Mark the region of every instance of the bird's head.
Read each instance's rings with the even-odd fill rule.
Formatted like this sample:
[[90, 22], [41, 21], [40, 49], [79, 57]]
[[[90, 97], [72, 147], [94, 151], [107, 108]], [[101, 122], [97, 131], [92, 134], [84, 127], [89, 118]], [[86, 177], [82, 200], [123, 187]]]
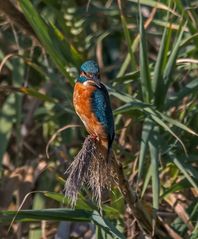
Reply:
[[78, 79], [78, 82], [80, 82], [86, 85], [95, 85], [100, 88], [100, 74], [98, 65], [95, 61], [91, 60], [88, 60], [83, 63], [80, 68], [80, 75]]

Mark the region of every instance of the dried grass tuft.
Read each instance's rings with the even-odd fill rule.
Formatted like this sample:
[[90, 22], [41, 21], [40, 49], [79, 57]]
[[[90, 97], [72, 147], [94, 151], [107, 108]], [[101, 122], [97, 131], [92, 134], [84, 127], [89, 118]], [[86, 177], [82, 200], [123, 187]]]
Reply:
[[102, 192], [103, 190], [111, 187], [112, 184], [115, 180], [115, 173], [113, 169], [111, 156], [108, 160], [100, 153], [99, 147], [100, 148], [99, 142], [95, 139], [89, 135], [85, 140], [81, 149], [70, 166], [66, 172], [68, 176], [65, 186], [65, 195], [71, 199], [71, 206], [75, 206], [77, 199], [78, 192], [85, 183], [91, 190], [93, 198], [95, 198], [101, 210]]

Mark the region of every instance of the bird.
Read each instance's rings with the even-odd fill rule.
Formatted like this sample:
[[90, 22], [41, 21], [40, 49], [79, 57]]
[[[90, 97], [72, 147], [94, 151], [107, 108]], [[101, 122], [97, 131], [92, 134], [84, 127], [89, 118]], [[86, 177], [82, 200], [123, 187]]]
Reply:
[[81, 65], [79, 77], [78, 77], [74, 87], [73, 99], [73, 103], [75, 110], [77, 114], [80, 118], [84, 125], [87, 131], [91, 136], [99, 145], [100, 150], [100, 154], [106, 159], [108, 159], [114, 138], [115, 135], [114, 120], [110, 100], [108, 92], [104, 84], [101, 82], [99, 66], [94, 60], [87, 60]]

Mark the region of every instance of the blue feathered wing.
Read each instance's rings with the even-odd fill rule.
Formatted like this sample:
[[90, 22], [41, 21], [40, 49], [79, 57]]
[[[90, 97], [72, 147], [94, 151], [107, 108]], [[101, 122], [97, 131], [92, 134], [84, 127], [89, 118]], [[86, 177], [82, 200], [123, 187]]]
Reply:
[[92, 103], [93, 111], [95, 114], [100, 123], [103, 125], [108, 136], [108, 144], [109, 148], [111, 147], [114, 137], [115, 133], [114, 124], [113, 114], [112, 111], [109, 97], [108, 92], [104, 85], [102, 84], [101, 83], [101, 88], [96, 87], [98, 88], [93, 92], [92, 99]]

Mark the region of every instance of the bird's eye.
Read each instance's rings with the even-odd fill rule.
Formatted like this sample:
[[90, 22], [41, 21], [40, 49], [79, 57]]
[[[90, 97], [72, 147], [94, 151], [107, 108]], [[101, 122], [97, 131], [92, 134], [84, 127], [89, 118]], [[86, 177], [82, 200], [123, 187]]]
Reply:
[[84, 75], [88, 78], [91, 78], [92, 76], [92, 74], [88, 72], [84, 72], [83, 70]]
[[87, 74], [89, 78], [92, 78], [93, 76], [93, 74], [91, 73], [89, 73]]
[[82, 76], [86, 76], [86, 73], [83, 71], [81, 71], [80, 74]]
[[88, 72], [82, 71], [81, 71], [80, 75], [82, 76], [86, 76], [86, 77], [91, 79], [92, 77], [93, 79], [93, 74]]

